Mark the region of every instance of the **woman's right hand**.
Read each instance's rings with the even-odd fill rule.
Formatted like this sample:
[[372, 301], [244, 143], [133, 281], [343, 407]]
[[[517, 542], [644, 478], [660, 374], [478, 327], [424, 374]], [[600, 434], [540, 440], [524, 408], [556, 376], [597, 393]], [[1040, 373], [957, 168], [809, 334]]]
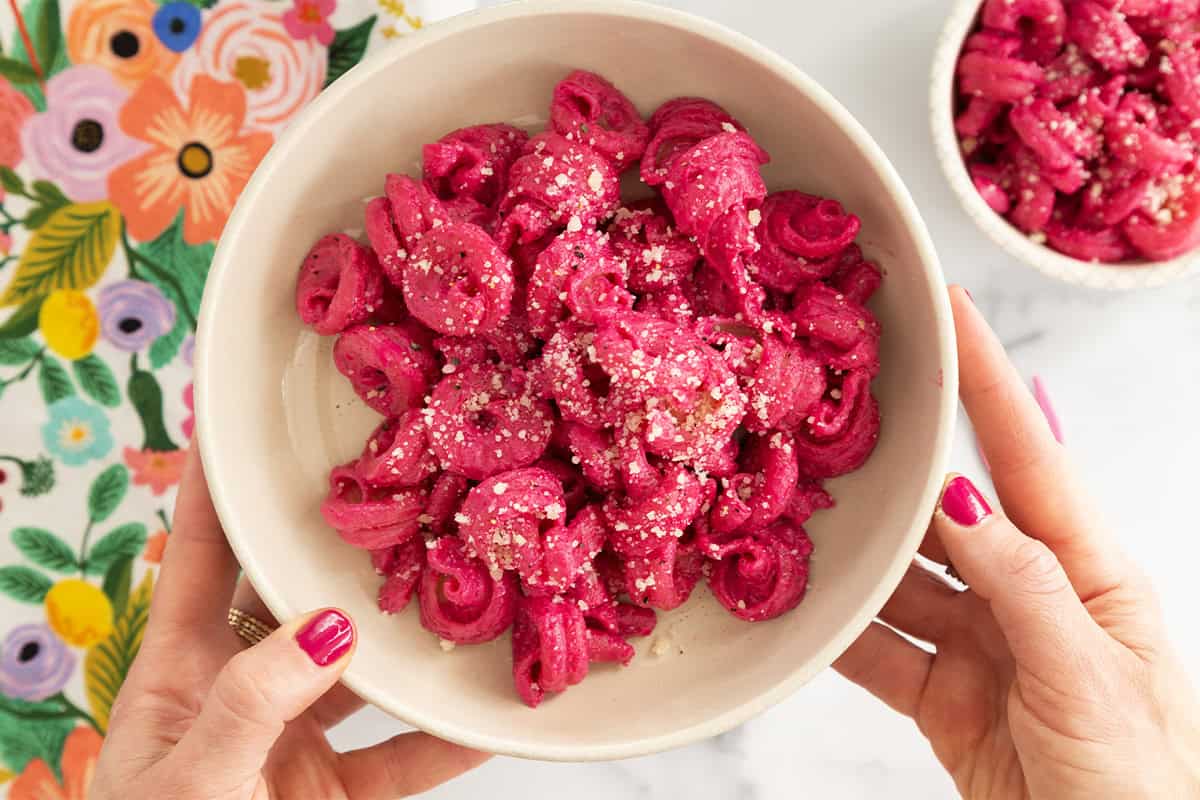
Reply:
[[[963, 592], [915, 562], [897, 590], [873, 624], [834, 666], [845, 675], [914, 720], [966, 799], [1092, 800], [1200, 798], [1200, 703], [1169, 646], [1153, 590], [1102, 525], [1024, 384], [967, 294], [958, 288], [951, 293], [958, 337], [962, 399], [979, 438], [1004, 510], [989, 502], [964, 476], [950, 476], [920, 553], [953, 568], [970, 588]], [[917, 647], [886, 626], [935, 645], [935, 654]]]

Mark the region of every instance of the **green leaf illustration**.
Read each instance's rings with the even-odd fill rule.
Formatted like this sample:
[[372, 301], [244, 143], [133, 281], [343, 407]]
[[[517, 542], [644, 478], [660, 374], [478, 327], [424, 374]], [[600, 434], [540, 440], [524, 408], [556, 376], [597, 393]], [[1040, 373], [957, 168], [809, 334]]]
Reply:
[[116, 561], [137, 556], [144, 548], [148, 532], [143, 524], [134, 522], [120, 526], [106, 535], [95, 544], [85, 556], [85, 572], [91, 575], [105, 575]]
[[0, 365], [20, 365], [29, 362], [39, 351], [38, 345], [33, 341], [27, 338], [17, 338], [15, 339], [0, 339]]
[[164, 269], [168, 273], [164, 275], [148, 269], [140, 271], [142, 277], [157, 286], [176, 306], [180, 313], [172, 330], [154, 342], [159, 348], [157, 354], [152, 345], [150, 356], [151, 365], [156, 369], [173, 358], [178, 349], [178, 344], [172, 344], [171, 340], [176, 338], [181, 343], [197, 317], [205, 282], [215, 249], [212, 243], [189, 245], [183, 239], [183, 212], [181, 211], [167, 229], [155, 239], [137, 248], [137, 252]]
[[114, 464], [98, 475], [90, 487], [88, 498], [89, 519], [93, 522], [102, 522], [112, 514], [124, 498], [129, 484], [128, 470], [122, 464]]
[[30, 186], [33, 195], [45, 205], [51, 206], [55, 209], [69, 204], [70, 200], [66, 196], [54, 183], [44, 180], [34, 180]]
[[127, 386], [127, 394], [141, 421], [144, 435], [142, 449], [163, 452], [174, 451], [180, 449], [171, 439], [164, 425], [162, 390], [154, 374], [148, 371], [137, 369], [136, 364]]
[[13, 544], [31, 561], [37, 565], [53, 571], [65, 573], [74, 572], [78, 567], [74, 549], [59, 537], [45, 529], [30, 527], [18, 527], [12, 533]]
[[55, 359], [47, 355], [42, 358], [38, 373], [38, 381], [45, 404], [49, 406], [61, 399], [76, 394], [69, 375], [61, 364]]
[[0, 74], [14, 84], [35, 83], [38, 79], [37, 73], [29, 65], [5, 56], [0, 56]]
[[74, 717], [33, 721], [6, 713], [0, 712], [0, 760], [13, 772], [20, 773], [32, 759], [40, 759], [49, 765], [57, 778], [61, 780], [61, 758], [66, 737], [78, 725]]
[[92, 354], [73, 362], [73, 370], [83, 392], [101, 404], [110, 408], [118, 406], [121, 401], [121, 394], [115, 378], [111, 370], [105, 362]]
[[10, 167], [6, 165], [0, 165], [0, 184], [6, 192], [21, 195], [25, 195], [25, 186], [23, 181], [17, 173]]
[[0, 339], [12, 339], [27, 336], [38, 328], [40, 310], [45, 297], [40, 296], [31, 299], [20, 307], [0, 325]]
[[0, 694], [0, 713], [28, 719], [40, 716], [63, 715], [69, 713], [69, 706], [61, 699], [61, 695], [52, 697], [41, 701], [33, 702]]
[[33, 18], [33, 26], [34, 45], [40, 63], [47, 72], [46, 77], [50, 77], [61, 68], [59, 64], [59, 55], [63, 42], [60, 11], [58, 0], [41, 0], [37, 7], [38, 13]]
[[15, 565], [11, 566], [0, 567], [0, 592], [19, 602], [32, 603], [41, 603], [53, 585], [52, 581], [40, 572], [24, 566]]
[[107, 201], [67, 205], [53, 211], [45, 223], [37, 229], [23, 251], [15, 274], [0, 299], [0, 306], [23, 304], [34, 297], [47, 294], [58, 288], [87, 289], [97, 282], [111, 261], [120, 236], [121, 218], [116, 208]]
[[140, 647], [148, 615], [151, 596], [153, 592], [154, 574], [152, 570], [147, 570], [144, 577], [129, 598], [122, 613], [116, 618], [113, 631], [110, 636], [89, 649], [84, 662], [84, 677], [85, 689], [91, 711], [101, 728], [106, 729], [113, 702]]
[[328, 50], [327, 72], [325, 86], [329, 85], [361, 60], [368, 44], [371, 32], [377, 18], [373, 14], [356, 25], [346, 29], [337, 30]]
[[126, 557], [113, 562], [106, 573], [103, 581], [102, 588], [113, 607], [114, 618], [119, 618], [127, 605], [131, 587], [133, 557]]
[[178, 353], [191, 328], [187, 318], [180, 312], [176, 317], [175, 324], [169, 332], [155, 339], [148, 351], [150, 364], [153, 369], [160, 369], [172, 361]]

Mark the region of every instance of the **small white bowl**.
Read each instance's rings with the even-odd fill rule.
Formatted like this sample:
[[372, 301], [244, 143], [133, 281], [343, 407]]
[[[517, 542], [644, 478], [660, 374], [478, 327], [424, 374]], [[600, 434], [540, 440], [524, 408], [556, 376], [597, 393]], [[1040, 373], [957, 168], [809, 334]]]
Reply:
[[[787, 696], [831, 663], [870, 622], [901, 579], [926, 529], [944, 475], [956, 412], [956, 346], [943, 277], [927, 230], [892, 165], [849, 113], [799, 69], [744, 37], [686, 14], [624, 0], [542, 0], [498, 7], [448, 21], [380, 51], [335, 82], [291, 125], [253, 175], [222, 236], [204, 297], [196, 355], [197, 412], [201, 451], [218, 512], [243, 567], [273, 613], [283, 619], [326, 604], [343, 607], [358, 621], [359, 647], [344, 682], [368, 701], [432, 734], [484, 750], [538, 759], [593, 760], [634, 756], [679, 746], [729, 730]], [[513, 694], [509, 638], [443, 653], [436, 638], [420, 628], [415, 608], [389, 618], [376, 611], [377, 578], [363, 553], [343, 544], [318, 514], [330, 467], [354, 457], [376, 421], [330, 362], [331, 342], [303, 329], [292, 305], [296, 271], [308, 247], [327, 230], [362, 229], [363, 198], [378, 194], [387, 170], [415, 171], [422, 145], [459, 126], [493, 120], [545, 120], [552, 87], [574, 66], [599, 71], [627, 92], [645, 113], [675, 95], [703, 95], [722, 103], [756, 135], [775, 159], [765, 174], [771, 187], [799, 187], [836, 197], [862, 217], [865, 250], [889, 273], [873, 306], [884, 324], [883, 372], [874, 386], [885, 416], [877, 451], [864, 469], [830, 484], [839, 508], [819, 514], [808, 527], [816, 545], [810, 594], [797, 610], [769, 623], [745, 624], [725, 613], [702, 585], [683, 609], [661, 617], [655, 636], [636, 641], [639, 655], [628, 669], [597, 666], [583, 683], [530, 711]]]
[[1162, 286], [1195, 273], [1200, 266], [1200, 252], [1193, 252], [1169, 261], [1139, 261], [1122, 264], [1105, 264], [1073, 258], [1032, 240], [991, 208], [979, 194], [969, 176], [954, 127], [955, 75], [958, 58], [963, 45], [976, 23], [982, 0], [958, 0], [947, 20], [934, 56], [930, 99], [931, 125], [936, 152], [949, 183], [968, 214], [989, 237], [1010, 255], [1034, 267], [1046, 275], [1068, 283], [1095, 289], [1128, 290]]

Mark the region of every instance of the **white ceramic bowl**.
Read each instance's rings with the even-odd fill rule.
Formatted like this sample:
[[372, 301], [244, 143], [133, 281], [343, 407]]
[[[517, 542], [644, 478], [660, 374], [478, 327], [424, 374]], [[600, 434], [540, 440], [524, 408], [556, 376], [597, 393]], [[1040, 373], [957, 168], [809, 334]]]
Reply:
[[1096, 263], [1070, 257], [1032, 240], [989, 207], [974, 187], [962, 156], [957, 133], [954, 128], [954, 80], [958, 57], [964, 42], [975, 26], [982, 0], [958, 0], [946, 22], [933, 61], [930, 101], [932, 134], [939, 160], [952, 189], [972, 219], [993, 241], [1009, 254], [1051, 277], [1073, 284], [1095, 289], [1128, 290], [1162, 286], [1200, 271], [1200, 252], [1195, 251], [1172, 260], [1155, 262], [1141, 261], [1117, 265]]
[[[203, 457], [217, 509], [242, 565], [270, 609], [281, 619], [324, 605], [342, 606], [356, 618], [361, 642], [344, 682], [361, 697], [421, 729], [476, 748], [534, 759], [589, 760], [627, 757], [675, 747], [726, 731], [777, 702], [829, 665], [868, 624], [898, 583], [926, 528], [945, 471], [956, 407], [956, 349], [942, 274], [924, 224], [892, 166], [846, 110], [797, 68], [740, 35], [684, 14], [623, 0], [543, 0], [494, 8], [448, 21], [379, 52], [338, 80], [291, 125], [257, 170], [223, 233], [205, 294], [196, 356], [198, 426]], [[629, 668], [596, 667], [582, 684], [530, 711], [513, 695], [508, 637], [444, 654], [435, 637], [420, 628], [415, 610], [387, 618], [375, 609], [378, 580], [363, 553], [343, 544], [318, 515], [329, 468], [356, 455], [377, 419], [357, 399], [330, 362], [331, 341], [304, 331], [292, 306], [296, 271], [308, 247], [326, 231], [362, 228], [363, 198], [379, 193], [386, 170], [416, 170], [421, 145], [458, 126], [494, 120], [544, 121], [553, 85], [573, 66], [599, 71], [628, 93], [645, 113], [673, 95], [703, 95], [723, 103], [775, 157], [766, 174], [772, 187], [799, 187], [837, 197], [862, 217], [864, 247], [889, 273], [874, 306], [884, 325], [883, 371], [875, 386], [885, 417], [878, 449], [865, 469], [831, 484], [840, 506], [813, 519], [810, 530], [816, 545], [810, 594], [798, 610], [770, 623], [748, 625], [729, 616], [701, 586], [686, 607], [661, 619], [656, 634], [671, 650], [660, 657], [649, 653], [655, 637], [637, 642], [639, 656]]]

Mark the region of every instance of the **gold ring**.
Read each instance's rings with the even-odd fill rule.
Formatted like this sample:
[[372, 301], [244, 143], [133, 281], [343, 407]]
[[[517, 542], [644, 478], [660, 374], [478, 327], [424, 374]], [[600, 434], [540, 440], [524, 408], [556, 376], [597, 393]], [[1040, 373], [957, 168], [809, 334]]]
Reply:
[[230, 608], [227, 615], [227, 622], [237, 635], [251, 645], [257, 644], [271, 634], [273, 630], [272, 626], [253, 616], [237, 608]]

